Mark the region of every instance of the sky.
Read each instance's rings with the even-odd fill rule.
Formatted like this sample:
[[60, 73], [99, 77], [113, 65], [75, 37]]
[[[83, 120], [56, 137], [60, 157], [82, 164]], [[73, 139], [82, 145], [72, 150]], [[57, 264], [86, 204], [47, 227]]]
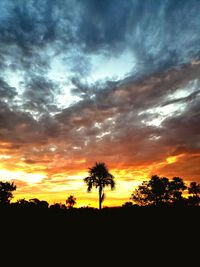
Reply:
[[98, 195], [96, 190], [87, 194], [87, 187], [83, 181], [91, 167], [98, 161], [105, 162], [116, 181], [116, 188], [113, 192], [106, 190], [105, 206], [116, 206], [128, 201], [133, 190], [143, 181], [156, 174], [170, 178], [179, 176], [187, 182], [194, 181], [200, 182], [200, 11], [200, 0], [194, 0], [83, 0], [0, 0], [0, 180], [5, 181], [14, 181], [17, 186], [14, 200], [22, 198], [29, 199], [35, 197], [52, 203], [59, 202], [64, 203], [69, 195], [74, 195], [77, 199], [77, 206], [98, 206]]

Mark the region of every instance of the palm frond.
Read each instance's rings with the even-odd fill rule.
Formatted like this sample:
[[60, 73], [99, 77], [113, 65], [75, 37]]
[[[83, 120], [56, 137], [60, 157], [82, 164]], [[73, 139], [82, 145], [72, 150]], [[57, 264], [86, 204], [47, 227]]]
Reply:
[[84, 177], [84, 181], [87, 185], [88, 186], [87, 190], [89, 193], [94, 185], [95, 187], [96, 182], [95, 184], [95, 177], [93, 176], [89, 176], [85, 178]]

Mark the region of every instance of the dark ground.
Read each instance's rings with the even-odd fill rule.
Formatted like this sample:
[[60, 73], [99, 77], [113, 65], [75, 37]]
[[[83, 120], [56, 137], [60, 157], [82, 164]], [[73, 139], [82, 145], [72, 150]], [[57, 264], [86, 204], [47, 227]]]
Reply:
[[[105, 208], [100, 212], [94, 209], [73, 209], [68, 211], [44, 209], [30, 209], [10, 208], [6, 209], [0, 209], [1, 253], [1, 257], [9, 250], [10, 256], [7, 260], [14, 260], [13, 255], [16, 253], [20, 260], [28, 259], [26, 266], [46, 266], [54, 262], [53, 266], [66, 266], [69, 261], [79, 265], [103, 265], [107, 260], [116, 264], [120, 262], [116, 259], [121, 258], [121, 266], [127, 266], [131, 258], [133, 262], [140, 260], [139, 266], [146, 262], [151, 265], [165, 266], [167, 261], [173, 257], [177, 257], [186, 262], [190, 248], [194, 254], [190, 259], [190, 266], [193, 266], [192, 261], [194, 257], [198, 255], [200, 235], [200, 208], [185, 208], [181, 209], [175, 208]], [[41, 265], [40, 258], [44, 263]], [[64, 260], [66, 264], [60, 263]]]

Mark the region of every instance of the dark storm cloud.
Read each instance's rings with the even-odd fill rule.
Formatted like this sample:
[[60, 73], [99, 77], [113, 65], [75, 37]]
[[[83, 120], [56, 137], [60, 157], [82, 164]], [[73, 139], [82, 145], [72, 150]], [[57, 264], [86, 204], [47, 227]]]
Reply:
[[[200, 1], [176, 1], [170, 0], [157, 2], [153, 1], [121, 1], [103, 1], [66, 1], [62, 0], [52, 1], [17, 1], [7, 0], [1, 2], [0, 7], [2, 11], [2, 16], [0, 20], [0, 59], [1, 67], [12, 71], [19, 70], [34, 81], [24, 85], [25, 108], [41, 109], [42, 102], [50, 102], [53, 108], [53, 96], [49, 93], [56, 90], [51, 85], [48, 94], [44, 85], [45, 83], [48, 87], [49, 79], [46, 74], [52, 59], [46, 50], [50, 45], [53, 55], [63, 54], [63, 64], [68, 66], [77, 81], [73, 92], [82, 97], [86, 96], [88, 92], [87, 87], [78, 80], [89, 75], [91, 71], [91, 63], [88, 55], [96, 54], [113, 55], [120, 55], [126, 48], [132, 51], [137, 61], [133, 77], [140, 77], [156, 71], [178, 65], [198, 57], [200, 37], [200, 20], [198, 12], [200, 5]], [[39, 80], [34, 76], [43, 74], [43, 86]], [[30, 89], [31, 83], [39, 87], [34, 90]]]
[[113, 1], [96, 1], [89, 0], [85, 1], [80, 1], [82, 10], [78, 27], [78, 35], [86, 51], [91, 52], [102, 50], [106, 54], [122, 52], [127, 47], [132, 50], [141, 66], [141, 70], [151, 72], [161, 67], [164, 69], [186, 61], [193, 56], [198, 58], [200, 35], [200, 20], [198, 11], [200, 7], [200, 1], [175, 1], [171, 0], [163, 1]]
[[16, 89], [14, 87], [10, 87], [4, 80], [0, 79], [0, 97], [2, 101], [4, 99], [11, 100], [17, 95]]
[[61, 130], [61, 126], [58, 122], [57, 120], [52, 117], [47, 113], [46, 113], [42, 116], [40, 117], [39, 124], [43, 130], [44, 136], [48, 137], [49, 138], [59, 138], [59, 137]]
[[[81, 10], [80, 23], [78, 28], [78, 32], [79, 40], [83, 41], [84, 49], [88, 52], [94, 52], [97, 50], [103, 50], [105, 53], [109, 51], [115, 52], [115, 50], [120, 50], [121, 52], [124, 48], [126, 37], [127, 32], [129, 24], [130, 16], [132, 17], [131, 10], [132, 5], [132, 1], [112, 1], [91, 1], [85, 0], [87, 1], [78, 1], [81, 6]], [[134, 27], [134, 22], [132, 26]]]
[[49, 42], [60, 41], [66, 44], [79, 44], [88, 50], [100, 49], [106, 47], [110, 48], [112, 45], [116, 46], [119, 41], [123, 40], [123, 37], [126, 32], [127, 17], [130, 13], [130, 8], [132, 5], [132, 1], [127, 1], [127, 4], [122, 1], [83, 1], [66, 1], [62, 0], [54, 1], [42, 1], [38, 0], [34, 1], [17, 1], [7, 0], [1, 2], [1, 9], [3, 9], [5, 13], [1, 20], [2, 22], [0, 29], [1, 40], [6, 43], [15, 44], [29, 52], [33, 46], [42, 46]]
[[53, 111], [57, 110], [54, 104], [54, 96], [56, 93], [56, 84], [52, 81], [42, 76], [34, 75], [31, 76], [26, 78], [24, 82], [24, 84], [25, 90], [23, 94], [24, 102], [24, 108], [27, 109], [34, 110], [40, 113], [52, 111]]
[[54, 33], [54, 25], [56, 25], [53, 14], [53, 1], [17, 1], [8, 0], [4, 1], [1, 1], [1, 8], [6, 12], [4, 16], [2, 16], [1, 22], [0, 32], [1, 40], [5, 43], [11, 44], [15, 44], [23, 49], [28, 52], [30, 48], [34, 45], [39, 46], [43, 44], [47, 41], [53, 39]]
[[29, 123], [29, 121], [33, 122], [33, 121], [30, 115], [26, 114], [23, 112], [19, 112], [17, 113], [11, 110], [6, 103], [2, 102], [0, 102], [0, 114], [1, 118], [0, 123], [1, 121], [1, 129], [3, 128], [5, 129], [12, 130], [17, 126], [20, 124], [25, 123]]
[[32, 146], [33, 145], [48, 144], [48, 138], [52, 138], [58, 137], [60, 128], [57, 122], [53, 118], [48, 115], [41, 116], [39, 120], [35, 120], [30, 113], [18, 110], [14, 110], [9, 107], [9, 105], [3, 102], [0, 102], [0, 138], [1, 142], [6, 142], [9, 144], [8, 147], [10, 149], [14, 148], [24, 147], [24, 148], [28, 145]]
[[[187, 107], [184, 112], [180, 115], [175, 117], [166, 119], [163, 123], [163, 127], [164, 127], [163, 131], [162, 142], [174, 148], [174, 154], [179, 153], [185, 153], [183, 152], [193, 153], [200, 150], [200, 109], [199, 110], [200, 104], [200, 95], [199, 93], [199, 97], [191, 102], [187, 102]], [[168, 134], [169, 130], [170, 132], [170, 137]]]
[[13, 111], [9, 108], [7, 104], [0, 102], [0, 135], [1, 141], [6, 142], [8, 142], [16, 144], [20, 144], [20, 145], [26, 142], [27, 142], [31, 135], [31, 133], [35, 133], [37, 132], [36, 128], [38, 128], [32, 117], [30, 115], [23, 112], [19, 112]]
[[[82, 101], [64, 110], [56, 116], [58, 120], [64, 123], [70, 122], [77, 126], [81, 126], [88, 122], [88, 126], [95, 121], [100, 122], [109, 117], [112, 117], [118, 114], [123, 114], [129, 112], [134, 112], [136, 116], [141, 111], [155, 107], [167, 105], [171, 103], [176, 100], [168, 101], [166, 98], [169, 94], [175, 92], [177, 88], [184, 88], [190, 80], [191, 81], [200, 76], [200, 64], [197, 65], [187, 64], [178, 69], [172, 69], [168, 71], [156, 74], [134, 83], [132, 82], [125, 83], [121, 85], [118, 83], [103, 83], [101, 89], [101, 82], [98, 87], [93, 88], [93, 97], [89, 97]], [[196, 91], [191, 93], [187, 98], [177, 98], [176, 102], [180, 101], [184, 102], [189, 101], [198, 96], [198, 84], [195, 86], [197, 87]], [[85, 87], [79, 86], [81, 93], [87, 93], [87, 95], [91, 96], [91, 91], [89, 87]], [[129, 119], [133, 119], [131, 115]]]
[[66, 1], [62, 0], [54, 1], [18, 1], [7, 0], [1, 2], [0, 8], [4, 10], [4, 15], [1, 19], [0, 34], [1, 43], [7, 45], [15, 45], [21, 48], [25, 56], [31, 56], [34, 48], [41, 48], [49, 44], [55, 44], [55, 50], [63, 50], [71, 47], [76, 46], [90, 54], [102, 52], [108, 55], [121, 52], [127, 47], [132, 50], [138, 60], [138, 64], [142, 64], [141, 70], [150, 72], [160, 67], [165, 68], [188, 60], [192, 57], [197, 57], [199, 52], [200, 30], [200, 23], [199, 14], [200, 2], [195, 0], [189, 1], [177, 1], [169, 0], [156, 2], [154, 1], [124, 1], [120, 0], [100, 1], [89, 0], [83, 1]]

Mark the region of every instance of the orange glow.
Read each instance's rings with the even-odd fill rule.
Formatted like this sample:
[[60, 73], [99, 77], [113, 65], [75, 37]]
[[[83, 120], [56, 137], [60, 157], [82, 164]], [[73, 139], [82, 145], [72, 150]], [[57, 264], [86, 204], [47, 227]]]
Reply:
[[[82, 170], [75, 169], [71, 171], [67, 170], [67, 167], [65, 170], [56, 168], [54, 173], [50, 169], [50, 177], [47, 169], [45, 172], [36, 172], [36, 170], [42, 170], [45, 166], [30, 167], [29, 172], [25, 163], [17, 164], [21, 167], [14, 168], [12, 172], [4, 169], [0, 170], [0, 177], [6, 177], [6, 180], [12, 180], [16, 181], [17, 187], [17, 191], [15, 192], [13, 201], [22, 198], [29, 199], [35, 197], [47, 200], [51, 204], [57, 202], [64, 203], [68, 195], [75, 195], [77, 199], [77, 207], [85, 206], [98, 207], [98, 192], [95, 188], [89, 193], [87, 192], [87, 188], [82, 179], [87, 176], [87, 167]], [[110, 169], [110, 171], [115, 177], [116, 185], [116, 189], [112, 191], [106, 188], [105, 191], [106, 198], [103, 204], [105, 206], [121, 206], [124, 202], [129, 201], [132, 191], [141, 183], [142, 179], [147, 178], [148, 174], [145, 169], [137, 168], [138, 169], [130, 168], [128, 169]], [[84, 161], [80, 160], [80, 164]]]
[[[65, 158], [55, 150], [47, 154], [37, 154], [37, 148], [31, 155], [31, 157], [27, 157], [25, 152], [11, 149], [9, 143], [0, 143], [0, 180], [6, 180], [13, 181], [17, 184], [17, 189], [14, 193], [14, 201], [21, 198], [29, 199], [35, 197], [39, 199], [48, 201], [51, 204], [57, 202], [63, 204], [69, 195], [74, 195], [77, 199], [77, 207], [85, 206], [98, 207], [98, 191], [94, 188], [91, 193], [87, 193], [87, 187], [82, 180], [88, 175], [88, 168], [92, 166], [95, 162], [89, 157], [80, 157], [77, 148], [77, 155], [71, 159]], [[194, 162], [189, 164], [197, 166], [196, 162], [200, 154], [180, 154], [175, 156], [168, 156], [166, 159], [155, 162], [150, 162], [143, 164], [135, 164], [135, 162], [125, 162], [121, 161], [118, 163], [105, 159], [105, 162], [108, 166], [110, 172], [114, 175], [116, 183], [116, 189], [110, 192], [110, 188], [105, 188], [105, 196], [104, 206], [117, 206], [121, 205], [125, 202], [130, 200], [131, 193], [141, 182], [148, 179], [152, 174], [165, 175], [170, 178], [178, 173], [181, 178], [192, 179], [196, 174], [191, 177], [186, 176], [189, 173], [187, 165], [189, 161]], [[57, 143], [57, 149], [60, 147]], [[178, 161], [179, 165], [176, 165]]]

